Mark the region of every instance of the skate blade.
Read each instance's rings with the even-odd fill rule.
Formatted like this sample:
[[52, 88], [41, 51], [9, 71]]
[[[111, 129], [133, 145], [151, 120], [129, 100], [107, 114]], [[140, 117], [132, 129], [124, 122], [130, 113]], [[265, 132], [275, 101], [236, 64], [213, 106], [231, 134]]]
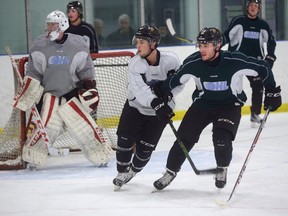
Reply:
[[114, 192], [120, 191], [120, 190], [122, 186], [120, 186], [114, 185]]

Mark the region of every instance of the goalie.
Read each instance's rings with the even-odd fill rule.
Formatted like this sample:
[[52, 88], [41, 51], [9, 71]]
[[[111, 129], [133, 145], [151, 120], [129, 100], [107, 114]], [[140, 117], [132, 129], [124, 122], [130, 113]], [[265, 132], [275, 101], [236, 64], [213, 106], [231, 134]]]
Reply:
[[39, 111], [44, 128], [49, 138], [49, 143], [45, 142], [43, 136], [35, 136], [25, 142], [22, 155], [24, 160], [36, 166], [42, 166], [46, 164], [48, 155], [48, 151], [62, 131], [65, 124], [68, 132], [77, 140], [79, 147], [90, 162], [98, 166], [104, 165], [108, 163], [111, 153], [111, 149], [104, 139], [98, 126], [89, 113], [96, 111], [99, 101], [99, 97], [96, 86], [94, 67], [86, 40], [81, 36], [63, 32], [70, 26], [68, 20], [63, 12], [59, 11], [54, 11], [47, 15], [46, 24], [46, 29], [47, 35], [39, 36], [34, 42], [29, 52], [29, 58], [24, 79], [22, 86], [15, 97], [13, 102], [13, 106], [23, 111], [27, 111], [36, 104]]

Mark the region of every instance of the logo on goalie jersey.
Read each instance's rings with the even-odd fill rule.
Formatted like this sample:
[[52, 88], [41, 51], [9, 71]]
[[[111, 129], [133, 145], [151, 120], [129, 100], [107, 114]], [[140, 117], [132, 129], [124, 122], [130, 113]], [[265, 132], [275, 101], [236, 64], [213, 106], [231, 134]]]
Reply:
[[69, 57], [67, 56], [51, 56], [49, 59], [49, 64], [54, 65], [65, 65], [69, 64], [70, 60], [69, 62]]

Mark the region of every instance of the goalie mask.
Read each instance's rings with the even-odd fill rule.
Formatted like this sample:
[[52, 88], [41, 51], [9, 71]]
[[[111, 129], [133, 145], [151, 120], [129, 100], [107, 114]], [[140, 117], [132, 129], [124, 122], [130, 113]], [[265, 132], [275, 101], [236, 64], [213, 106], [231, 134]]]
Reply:
[[221, 31], [214, 27], [204, 27], [199, 33], [197, 37], [197, 46], [199, 46], [201, 44], [213, 43], [213, 47], [214, 45], [215, 49], [219, 49], [218, 48], [220, 49], [222, 42], [222, 36]]
[[160, 35], [159, 31], [156, 27], [148, 25], [143, 25], [145, 26], [142, 26], [138, 29], [133, 38], [132, 43], [133, 44], [135, 45], [136, 44], [136, 40], [137, 38], [146, 40], [151, 44], [152, 42], [156, 42], [156, 48], [160, 42]]
[[47, 38], [48, 36], [52, 42], [53, 41], [57, 39], [61, 33], [63, 33], [69, 27], [69, 23], [67, 18], [63, 12], [59, 11], [54, 11], [49, 14], [48, 15], [46, 19], [46, 26], [45, 31], [48, 32]]

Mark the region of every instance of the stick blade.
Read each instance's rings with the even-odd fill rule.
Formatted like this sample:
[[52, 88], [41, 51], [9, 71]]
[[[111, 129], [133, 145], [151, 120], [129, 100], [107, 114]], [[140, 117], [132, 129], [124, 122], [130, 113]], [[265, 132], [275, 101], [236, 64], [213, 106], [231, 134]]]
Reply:
[[169, 31], [172, 36], [176, 35], [175, 29], [174, 29], [171, 18], [167, 18], [166, 20], [166, 24]]
[[228, 201], [223, 200], [219, 198], [216, 198], [215, 201], [215, 203], [219, 206], [223, 208], [227, 208], [228, 206]]

